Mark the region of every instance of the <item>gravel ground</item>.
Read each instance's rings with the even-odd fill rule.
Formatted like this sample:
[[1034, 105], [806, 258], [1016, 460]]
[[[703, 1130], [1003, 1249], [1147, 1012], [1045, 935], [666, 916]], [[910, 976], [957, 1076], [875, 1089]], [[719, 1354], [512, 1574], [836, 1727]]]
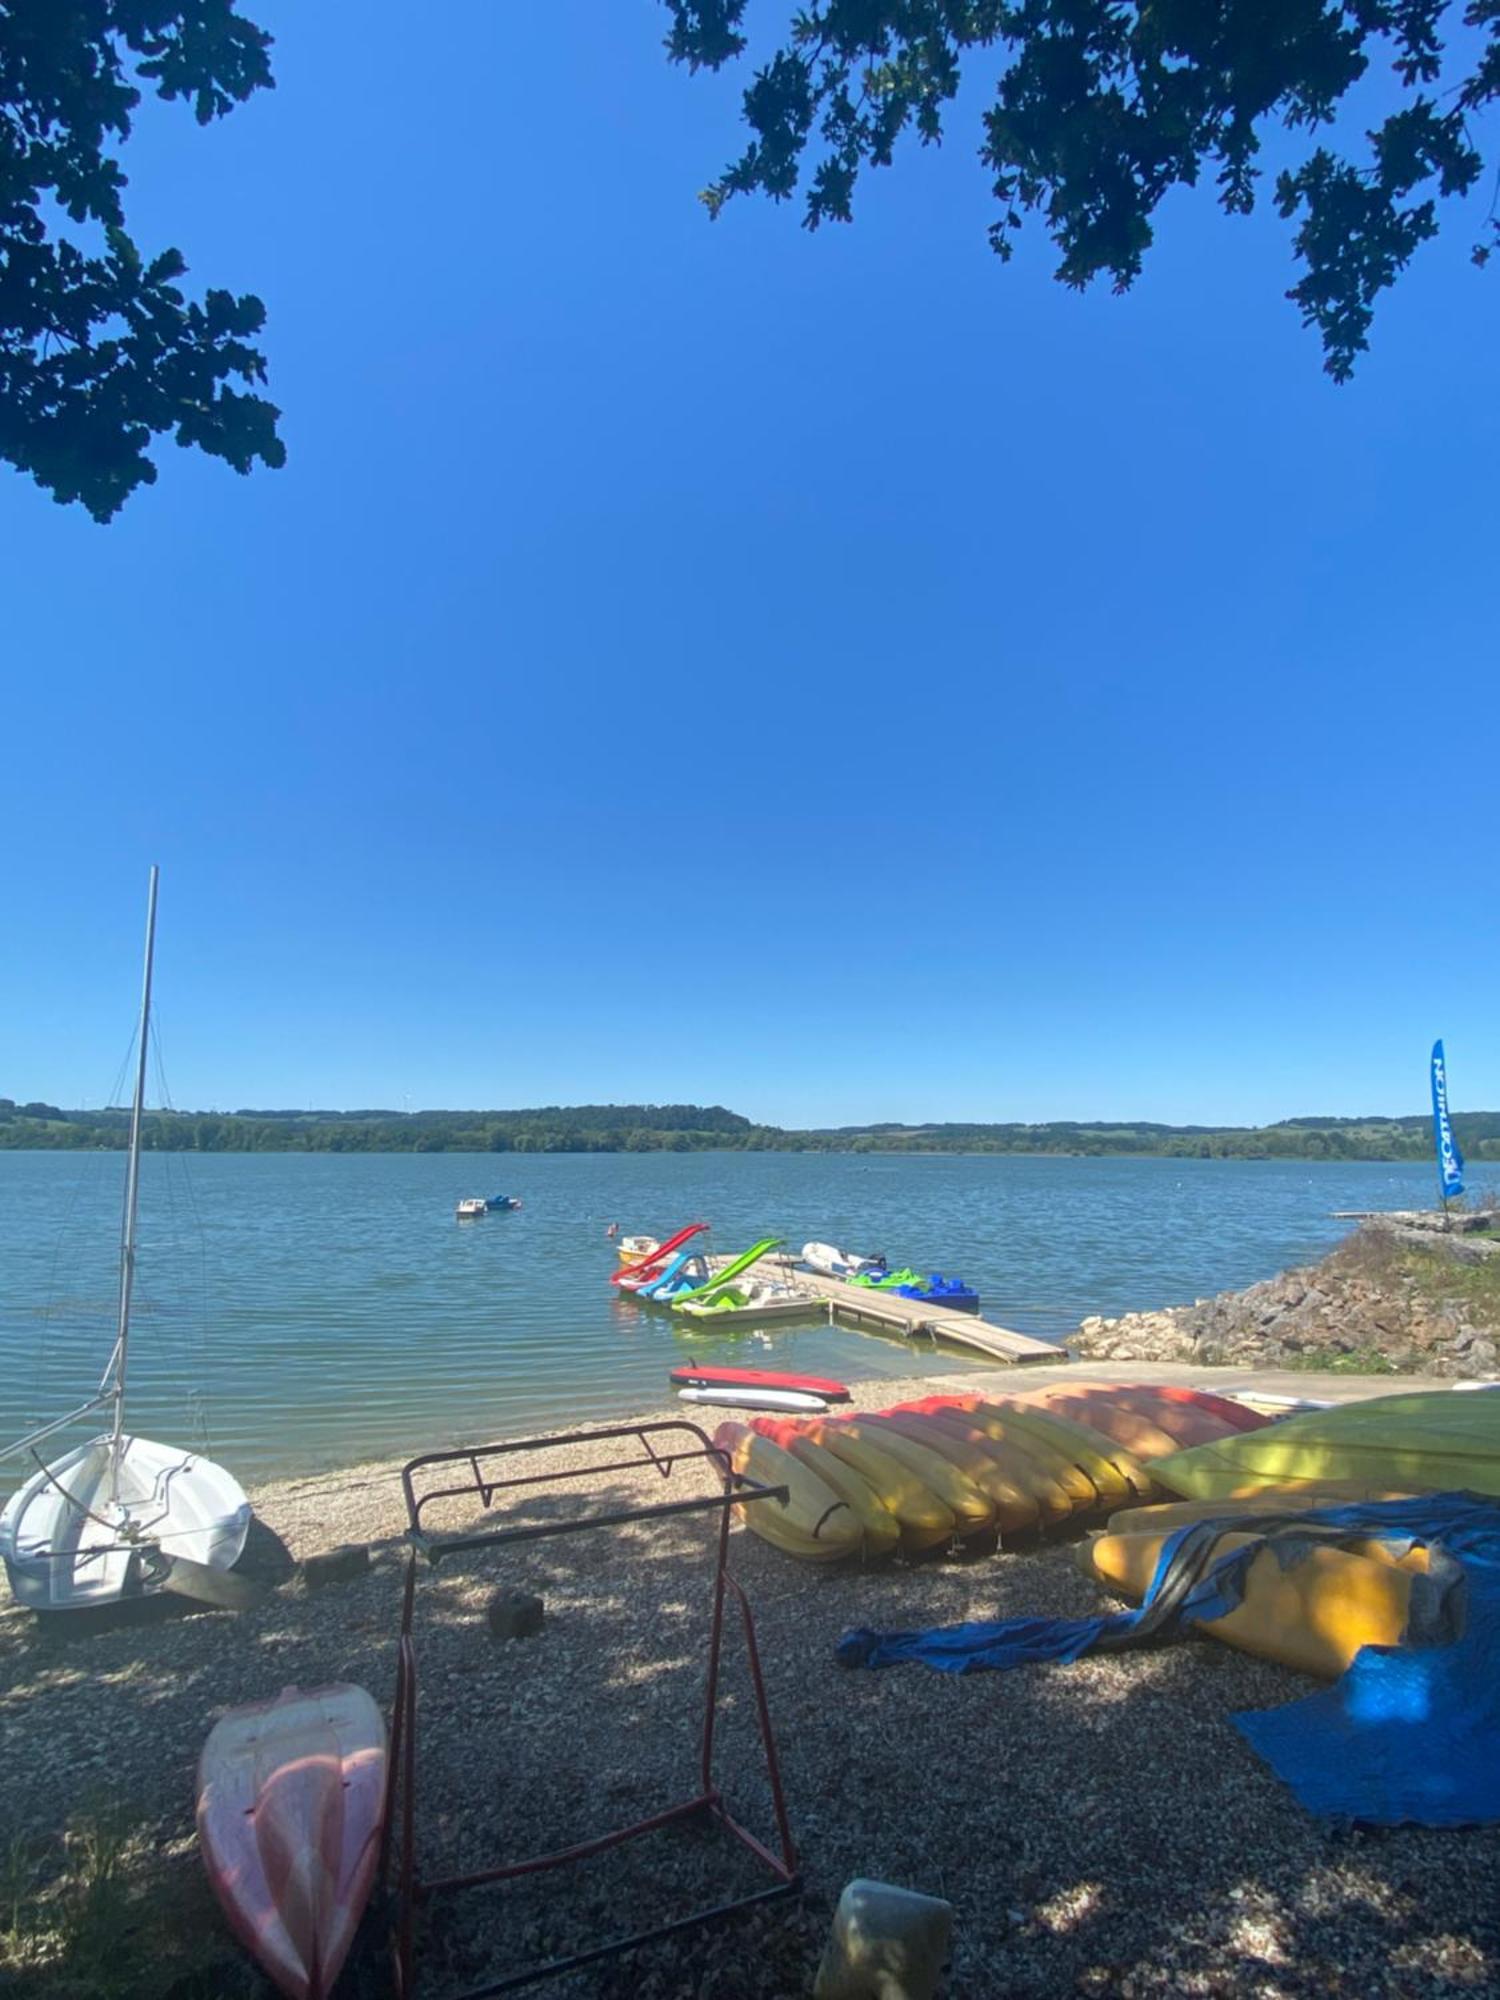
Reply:
[[[949, 2000], [1068, 1994], [1427, 1995], [1500, 1992], [1500, 1831], [1343, 1833], [1309, 1820], [1251, 1753], [1228, 1716], [1295, 1697], [1310, 1683], [1207, 1642], [961, 1680], [912, 1668], [848, 1673], [833, 1663], [832, 1642], [850, 1624], [903, 1627], [981, 1616], [1089, 1613], [1102, 1601], [1059, 1546], [824, 1573], [796, 1564], [737, 1527], [732, 1560], [753, 1606], [807, 1897], [552, 1986], [571, 2000], [766, 2000], [807, 1994], [833, 1902], [849, 1877], [866, 1874], [950, 1897], [957, 1909]], [[203, 1880], [192, 1837], [193, 1768], [205, 1731], [223, 1710], [290, 1684], [349, 1677], [387, 1703], [393, 1684], [405, 1521], [393, 1465], [268, 1486], [253, 1495], [262, 1527], [247, 1559], [266, 1573], [344, 1542], [369, 1542], [375, 1560], [367, 1576], [311, 1594], [292, 1579], [242, 1619], [153, 1601], [136, 1620], [53, 1636], [8, 1603], [0, 1617], [0, 1746], [10, 1778], [0, 1799], [0, 1855], [11, 1854], [10, 1888], [0, 1885], [1, 1986], [18, 1996], [161, 1995], [167, 2000], [264, 2000], [268, 1990], [230, 1942]], [[419, 1581], [420, 1737], [419, 1864], [427, 1875], [555, 1848], [689, 1794], [694, 1784], [710, 1579], [705, 1516], [463, 1557]], [[764, 1884], [766, 1877], [719, 1832], [665, 1832], [571, 1872], [431, 1903], [422, 1918], [418, 1992], [459, 1992], [484, 1974]], [[112, 1971], [70, 1939], [23, 1914], [59, 1904], [89, 1815], [120, 1827], [132, 1912]], [[763, 1837], [772, 1833], [740, 1643], [726, 1648], [718, 1776], [733, 1809]], [[541, 1636], [497, 1646], [485, 1628], [484, 1605], [497, 1585], [540, 1590], [548, 1607]], [[595, 1491], [626, 1503], [708, 1489], [704, 1471], [681, 1468], [666, 1487], [656, 1472], [610, 1474]], [[385, 1992], [377, 1917], [346, 1991]], [[576, 1507], [576, 1489], [549, 1482], [524, 1510], [540, 1520]], [[548, 1448], [532, 1469], [556, 1474], [564, 1455]], [[873, 1382], [856, 1399], [878, 1406], [891, 1386]]]

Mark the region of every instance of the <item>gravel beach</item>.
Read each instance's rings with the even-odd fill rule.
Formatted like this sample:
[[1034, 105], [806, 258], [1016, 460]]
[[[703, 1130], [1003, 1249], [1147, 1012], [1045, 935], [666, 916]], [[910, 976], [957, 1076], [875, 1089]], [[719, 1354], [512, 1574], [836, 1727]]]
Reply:
[[[1087, 1614], [1103, 1602], [1063, 1545], [831, 1572], [799, 1565], [736, 1526], [732, 1562], [753, 1606], [794, 1833], [807, 1879], [807, 1896], [552, 1985], [567, 1996], [764, 2000], [807, 1994], [833, 1902], [850, 1876], [871, 1875], [950, 1898], [957, 1911], [947, 1994], [958, 2000], [1067, 1994], [1433, 1995], [1500, 1992], [1500, 1831], [1353, 1833], [1312, 1822], [1253, 1755], [1228, 1718], [1306, 1693], [1310, 1682], [1205, 1641], [993, 1676], [842, 1670], [833, 1643], [849, 1624], [903, 1627], [990, 1616]], [[0, 1617], [1, 1854], [10, 1856], [0, 1915], [0, 1984], [16, 1995], [261, 1999], [270, 1992], [231, 1941], [205, 1883], [193, 1838], [193, 1768], [206, 1731], [226, 1708], [298, 1684], [353, 1678], [388, 1705], [394, 1679], [405, 1523], [396, 1466], [379, 1464], [260, 1488], [249, 1566], [286, 1580], [242, 1618], [152, 1600], [132, 1621], [53, 1634], [8, 1603]], [[471, 1556], [422, 1575], [419, 1587], [420, 1728], [419, 1864], [427, 1875], [562, 1846], [686, 1795], [694, 1787], [710, 1575], [708, 1516], [689, 1517]], [[563, 1874], [429, 1904], [419, 1930], [418, 1992], [448, 1995], [497, 1972], [754, 1887], [767, 1878], [721, 1835], [694, 1829], [663, 1833]], [[727, 1647], [718, 1777], [732, 1809], [764, 1838], [772, 1831], [738, 1641]], [[538, 1637], [496, 1644], [484, 1615], [500, 1585], [540, 1591], [548, 1609]], [[709, 1489], [706, 1470], [683, 1468], [666, 1488], [657, 1472], [611, 1474], [595, 1495], [624, 1505]], [[347, 1542], [371, 1546], [368, 1574], [310, 1592], [289, 1565]], [[378, 1909], [341, 1992], [386, 1991]], [[576, 1488], [544, 1484], [523, 1511], [542, 1520], [578, 1505]], [[107, 1950], [97, 1939], [99, 1906], [117, 1916]], [[892, 1385], [874, 1381], [855, 1400], [878, 1407]], [[531, 1469], [559, 1472], [563, 1455], [546, 1450]]]

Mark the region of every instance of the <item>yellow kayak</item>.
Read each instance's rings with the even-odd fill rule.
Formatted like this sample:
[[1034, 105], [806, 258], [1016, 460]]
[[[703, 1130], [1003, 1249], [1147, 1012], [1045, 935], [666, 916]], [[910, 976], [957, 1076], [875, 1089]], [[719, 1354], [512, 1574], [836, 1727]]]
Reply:
[[1305, 1513], [1323, 1506], [1335, 1506], [1355, 1501], [1380, 1501], [1411, 1497], [1388, 1491], [1375, 1491], [1348, 1483], [1331, 1482], [1307, 1485], [1294, 1491], [1269, 1489], [1234, 1500], [1184, 1500], [1128, 1508], [1112, 1514], [1107, 1523], [1109, 1532], [1131, 1534], [1168, 1533], [1201, 1520], [1223, 1517], [1226, 1513], [1273, 1516]]
[[[919, 1420], [983, 1455], [1000, 1468], [1001, 1473], [1031, 1497], [1042, 1529], [1095, 1505], [1097, 1497], [1092, 1485], [1071, 1463], [1062, 1462], [1031, 1439], [1022, 1439], [1016, 1432], [1005, 1438], [976, 1423], [968, 1413], [950, 1410], [919, 1412]], [[1083, 1497], [1076, 1497], [1072, 1483], [1076, 1481]]]
[[[1386, 1544], [1360, 1544], [1361, 1553], [1315, 1546], [1285, 1570], [1276, 1551], [1266, 1547], [1248, 1564], [1241, 1602], [1224, 1617], [1194, 1627], [1246, 1652], [1325, 1678], [1337, 1678], [1364, 1645], [1393, 1646], [1401, 1642], [1407, 1627], [1413, 1573], [1426, 1567], [1426, 1549], [1412, 1550], [1401, 1564], [1375, 1554]], [[1128, 1597], [1139, 1599], [1148, 1588], [1167, 1537], [1163, 1534], [1105, 1534], [1095, 1537], [1077, 1552], [1082, 1570]], [[1259, 1538], [1250, 1533], [1229, 1533], [1214, 1543], [1214, 1558]]]
[[797, 1433], [795, 1426], [777, 1424], [773, 1438], [847, 1503], [859, 1522], [863, 1539], [862, 1553], [867, 1560], [893, 1553], [901, 1541], [901, 1526], [890, 1507], [860, 1473], [810, 1437]]
[[976, 1485], [994, 1507], [994, 1523], [1001, 1534], [1023, 1534], [1036, 1528], [1043, 1515], [1038, 1493], [1032, 1490], [1014, 1467], [1006, 1466], [979, 1445], [965, 1439], [930, 1418], [886, 1411], [879, 1420], [907, 1438], [936, 1452]]
[[1082, 1423], [1132, 1454], [1138, 1461], [1151, 1461], [1181, 1449], [1181, 1442], [1141, 1409], [1110, 1401], [1100, 1394], [1069, 1390], [1061, 1385], [1025, 1392], [1018, 1398], [1030, 1406]]
[[1500, 1390], [1411, 1392], [1317, 1410], [1155, 1461], [1151, 1472], [1168, 1491], [1196, 1499], [1230, 1498], [1299, 1481], [1348, 1481], [1370, 1489], [1415, 1493], [1453, 1490], [1500, 1495]]
[[965, 1473], [932, 1447], [905, 1435], [878, 1417], [827, 1425], [828, 1429], [870, 1444], [902, 1462], [954, 1516], [955, 1532], [962, 1537], [981, 1532], [995, 1525], [995, 1504]]
[[1079, 1465], [1063, 1443], [1046, 1441], [1035, 1428], [1023, 1428], [993, 1407], [980, 1403], [969, 1409], [935, 1408], [933, 1414], [951, 1427], [959, 1425], [988, 1439], [996, 1450], [1022, 1454], [1034, 1464], [1068, 1503], [1069, 1512], [1087, 1513], [1099, 1506], [1100, 1494], [1094, 1479]]
[[786, 1553], [811, 1561], [835, 1561], [859, 1554], [863, 1541], [862, 1523], [847, 1502], [795, 1456], [741, 1422], [725, 1421], [715, 1433], [714, 1443], [728, 1454], [735, 1472], [766, 1485], [788, 1487], [788, 1500], [756, 1500], [737, 1509], [745, 1524], [761, 1537]]
[[799, 1431], [864, 1481], [896, 1519], [903, 1551], [912, 1554], [944, 1546], [953, 1540], [958, 1529], [952, 1509], [941, 1501], [903, 1459], [883, 1450], [865, 1438], [852, 1436], [844, 1425], [813, 1420], [798, 1422]]
[[1092, 1481], [1101, 1499], [1107, 1502], [1149, 1495], [1153, 1489], [1152, 1477], [1136, 1457], [1104, 1435], [1053, 1410], [1043, 1411], [1039, 1406], [1000, 1396], [979, 1406], [982, 1413], [995, 1416], [1067, 1454]]

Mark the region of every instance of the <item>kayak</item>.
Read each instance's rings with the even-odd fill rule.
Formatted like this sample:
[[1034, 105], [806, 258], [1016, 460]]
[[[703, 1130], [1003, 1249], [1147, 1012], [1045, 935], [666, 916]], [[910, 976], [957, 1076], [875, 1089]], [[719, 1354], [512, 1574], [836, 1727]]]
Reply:
[[1029, 1397], [1087, 1422], [1145, 1458], [1161, 1456], [1172, 1450], [1212, 1442], [1240, 1431], [1259, 1427], [1265, 1421], [1242, 1409], [1230, 1420], [1197, 1400], [1165, 1396], [1153, 1386], [1070, 1381], [1028, 1393]]
[[871, 1445], [904, 1463], [951, 1512], [959, 1537], [985, 1532], [996, 1525], [996, 1504], [964, 1471], [931, 1445], [905, 1434], [879, 1416], [854, 1420], [843, 1417], [826, 1426], [828, 1430]]
[[278, 1698], [233, 1709], [212, 1728], [201, 1753], [197, 1779], [197, 1823], [202, 1856], [212, 1886], [236, 1935], [287, 2000], [325, 2000], [343, 1966], [373, 1886], [385, 1813], [386, 1735], [381, 1714], [367, 1691], [346, 1682], [306, 1690], [289, 1687]]
[[862, 1553], [867, 1559], [893, 1553], [902, 1541], [901, 1525], [892, 1509], [862, 1475], [804, 1433], [801, 1426], [791, 1419], [761, 1416], [750, 1419], [750, 1427], [775, 1442], [814, 1473], [847, 1503], [860, 1522], [864, 1538]]
[[[1024, 1429], [972, 1398], [933, 1397], [895, 1407], [902, 1412], [934, 1416], [960, 1428], [974, 1440], [987, 1439], [998, 1445], [1025, 1452], [1062, 1491], [1074, 1511], [1092, 1512], [1102, 1499], [1097, 1482], [1070, 1457], [1064, 1444], [1043, 1438], [1037, 1428]], [[1109, 1480], [1110, 1491], [1125, 1494], [1124, 1482]]]
[[994, 1524], [1001, 1534], [1020, 1534], [1036, 1528], [1039, 1521], [1058, 1517], [1050, 1502], [1055, 1493], [1064, 1516], [1071, 1511], [1068, 1502], [1033, 1464], [1029, 1479], [1025, 1463], [1003, 1462], [981, 1446], [945, 1428], [936, 1418], [888, 1412], [881, 1416], [882, 1427], [889, 1426], [903, 1438], [930, 1449], [970, 1481], [993, 1506]]
[[1009, 1482], [1029, 1496], [1036, 1518], [1042, 1526], [1071, 1517], [1077, 1506], [1091, 1510], [1098, 1498], [1091, 1484], [1071, 1467], [1066, 1468], [1083, 1491], [1076, 1498], [1063, 1476], [1063, 1467], [1046, 1465], [1041, 1454], [1014, 1438], [999, 1439], [961, 1414], [949, 1411], [911, 1412], [911, 1419], [926, 1427], [936, 1438], [952, 1440], [961, 1450], [979, 1453], [979, 1460], [998, 1466]]
[[771, 1499], [750, 1502], [737, 1509], [746, 1526], [780, 1550], [809, 1561], [835, 1561], [859, 1554], [865, 1538], [861, 1521], [847, 1502], [802, 1462], [765, 1435], [731, 1419], [719, 1425], [713, 1443], [726, 1454], [735, 1473], [764, 1485], [787, 1488], [787, 1501]]
[[[1148, 1416], [1119, 1404], [1059, 1387], [1021, 1393], [1016, 1399], [1046, 1414], [1052, 1413], [1080, 1422], [1132, 1453], [1139, 1460], [1147, 1461], [1167, 1456], [1180, 1448], [1179, 1442]], [[1235, 1435], [1225, 1426], [1220, 1428], [1219, 1435]]]
[[1126, 1499], [1133, 1494], [1141, 1498], [1153, 1492], [1152, 1477], [1138, 1458], [1104, 1434], [1057, 1411], [997, 1394], [978, 1406], [982, 1416], [995, 1416], [1067, 1452], [1072, 1461], [1092, 1479], [1102, 1500]]
[[833, 1379], [782, 1371], [749, 1369], [690, 1363], [671, 1369], [669, 1380], [677, 1388], [746, 1387], [799, 1391], [818, 1396], [828, 1402], [847, 1402], [851, 1398], [847, 1385]]
[[677, 1391], [680, 1402], [728, 1408], [816, 1415], [824, 1414], [829, 1406], [822, 1397], [800, 1391], [743, 1387], [720, 1387], [704, 1388], [688, 1387]]
[[1409, 1392], [1317, 1410], [1156, 1460], [1151, 1472], [1167, 1490], [1191, 1498], [1216, 1499], [1309, 1482], [1351, 1481], [1369, 1488], [1404, 1492], [1457, 1491], [1500, 1494], [1500, 1395], [1451, 1391]]
[[[1241, 1602], [1224, 1616], [1191, 1627], [1252, 1654], [1329, 1680], [1343, 1673], [1363, 1646], [1399, 1646], [1407, 1629], [1414, 1576], [1428, 1569], [1428, 1550], [1420, 1545], [1395, 1560], [1395, 1544], [1372, 1539], [1341, 1548], [1305, 1544], [1296, 1552], [1262, 1546], [1245, 1571]], [[1156, 1572], [1167, 1534], [1108, 1533], [1094, 1538], [1077, 1552], [1084, 1572], [1133, 1599], [1143, 1596]], [[1213, 1543], [1212, 1561], [1263, 1539], [1253, 1531], [1228, 1530]]]
[[896, 1518], [902, 1549], [910, 1555], [950, 1544], [958, 1531], [954, 1513], [907, 1463], [865, 1439], [851, 1435], [845, 1425], [836, 1422], [798, 1424], [798, 1430], [862, 1479]]

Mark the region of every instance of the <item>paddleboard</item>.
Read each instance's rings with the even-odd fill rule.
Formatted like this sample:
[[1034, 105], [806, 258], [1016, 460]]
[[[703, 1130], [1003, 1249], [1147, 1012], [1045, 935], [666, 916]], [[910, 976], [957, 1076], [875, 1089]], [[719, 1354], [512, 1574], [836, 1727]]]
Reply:
[[679, 1402], [729, 1408], [817, 1415], [825, 1413], [829, 1404], [820, 1396], [800, 1391], [726, 1386], [710, 1388], [686, 1387], [678, 1391]]

